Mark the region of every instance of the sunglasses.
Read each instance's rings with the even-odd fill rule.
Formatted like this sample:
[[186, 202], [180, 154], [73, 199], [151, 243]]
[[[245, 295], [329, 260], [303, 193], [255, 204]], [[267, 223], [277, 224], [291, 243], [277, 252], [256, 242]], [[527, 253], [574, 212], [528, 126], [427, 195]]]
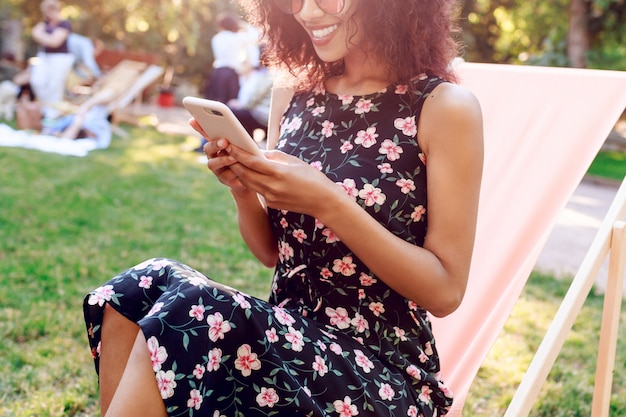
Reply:
[[[318, 7], [323, 11], [328, 14], [335, 15], [341, 13], [345, 5], [345, 0], [315, 0]], [[301, 11], [303, 6], [304, 0], [272, 0], [276, 5], [283, 12], [289, 14], [295, 14]]]

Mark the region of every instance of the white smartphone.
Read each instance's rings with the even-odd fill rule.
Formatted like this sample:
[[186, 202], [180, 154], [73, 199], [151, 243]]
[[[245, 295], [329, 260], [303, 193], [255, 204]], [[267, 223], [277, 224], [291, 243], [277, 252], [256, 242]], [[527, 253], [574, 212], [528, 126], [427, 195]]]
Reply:
[[207, 135], [209, 140], [220, 138], [226, 138], [231, 143], [255, 155], [262, 156], [261, 150], [228, 106], [221, 102], [188, 96], [183, 99], [182, 103], [187, 110], [197, 121]]

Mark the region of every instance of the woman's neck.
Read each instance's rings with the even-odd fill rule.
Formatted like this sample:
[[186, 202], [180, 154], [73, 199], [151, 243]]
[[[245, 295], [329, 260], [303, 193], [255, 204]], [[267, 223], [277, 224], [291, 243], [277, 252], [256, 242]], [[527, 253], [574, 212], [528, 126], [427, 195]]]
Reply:
[[394, 80], [387, 66], [369, 56], [362, 55], [356, 56], [354, 54], [344, 59], [344, 72], [340, 75], [334, 76], [326, 80], [325, 85], [326, 90], [334, 94], [359, 95], [364, 95], [377, 92], [390, 85]]

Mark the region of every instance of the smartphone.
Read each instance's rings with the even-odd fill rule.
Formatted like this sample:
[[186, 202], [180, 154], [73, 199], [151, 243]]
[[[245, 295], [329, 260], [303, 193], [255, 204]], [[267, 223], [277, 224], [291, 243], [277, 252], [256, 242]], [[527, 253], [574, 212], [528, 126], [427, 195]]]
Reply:
[[228, 106], [218, 101], [209, 100], [196, 97], [187, 96], [183, 99], [182, 103], [187, 110], [197, 121], [207, 135], [209, 140], [216, 139], [221, 137], [225, 138], [231, 143], [255, 155], [261, 156], [263, 155], [257, 144], [245, 129]]

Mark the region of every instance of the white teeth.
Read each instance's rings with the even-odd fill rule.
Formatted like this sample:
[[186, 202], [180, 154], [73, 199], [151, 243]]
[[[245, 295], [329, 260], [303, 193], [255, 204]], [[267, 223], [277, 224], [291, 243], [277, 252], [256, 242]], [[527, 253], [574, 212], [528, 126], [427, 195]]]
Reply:
[[317, 30], [312, 30], [312, 33], [315, 38], [322, 38], [327, 36], [333, 32], [337, 29], [338, 25], [334, 25], [323, 29]]

